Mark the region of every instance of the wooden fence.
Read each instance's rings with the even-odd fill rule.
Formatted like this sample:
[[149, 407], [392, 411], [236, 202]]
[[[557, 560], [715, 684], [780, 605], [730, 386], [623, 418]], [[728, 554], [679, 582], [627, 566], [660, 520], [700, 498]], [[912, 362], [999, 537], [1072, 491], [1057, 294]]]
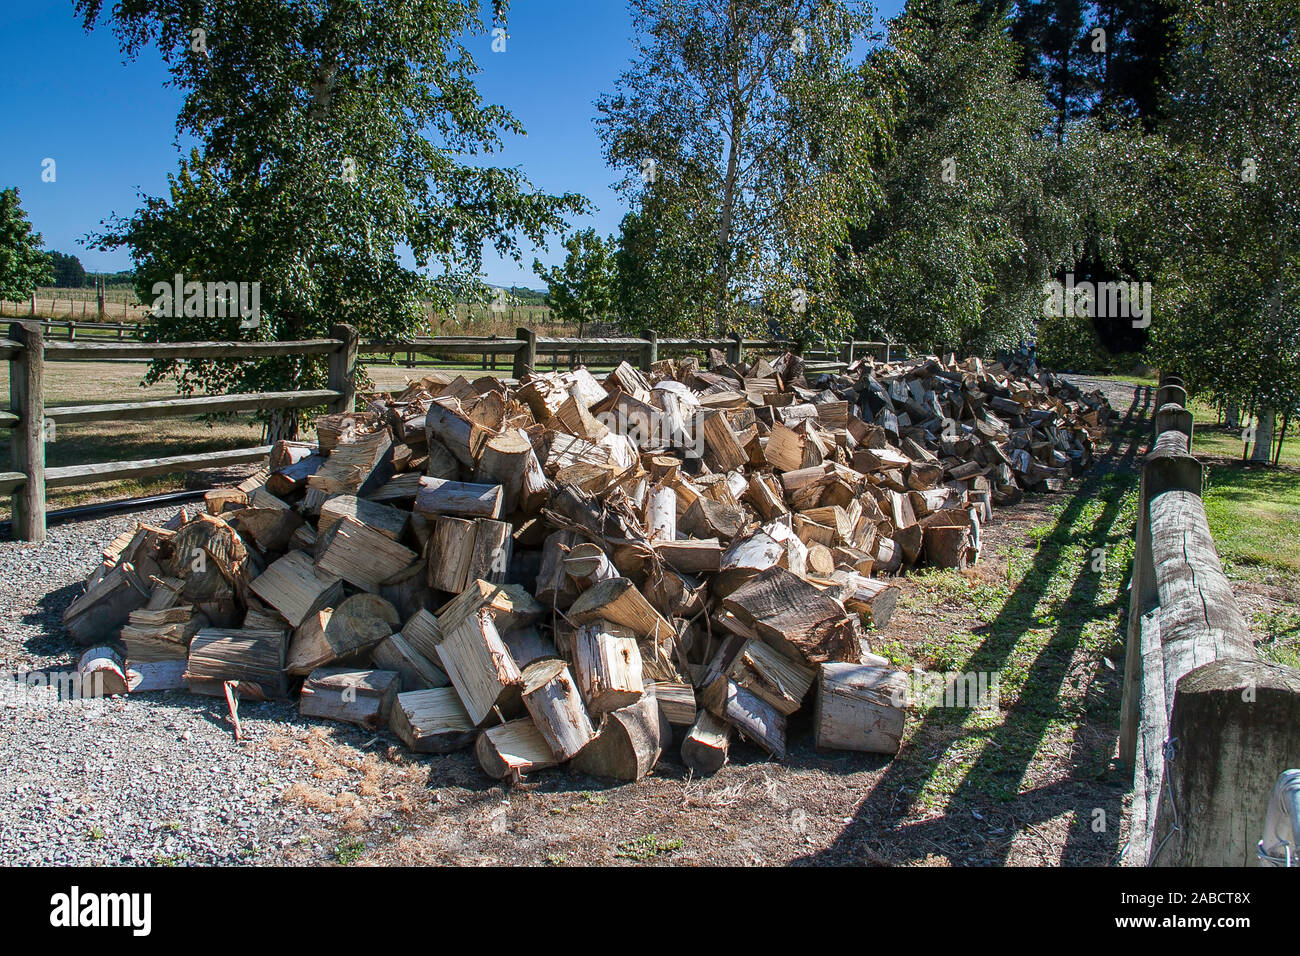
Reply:
[[1119, 748], [1120, 760], [1134, 768], [1134, 791], [1125, 864], [1143, 866], [1242, 866], [1254, 863], [1275, 781], [1286, 768], [1300, 766], [1300, 671], [1259, 660], [1245, 619], [1234, 598], [1213, 544], [1201, 496], [1204, 468], [1190, 453], [1193, 420], [1180, 379], [1167, 377], [1155, 394], [1154, 444], [1143, 465], [1130, 602]]
[[[0, 339], [0, 359], [10, 362], [10, 408], [0, 412], [0, 428], [10, 429], [11, 471], [0, 473], [0, 495], [11, 495], [13, 537], [35, 542], [45, 539], [45, 490], [110, 480], [147, 477], [261, 461], [271, 449], [264, 446], [142, 460], [89, 463], [51, 468], [45, 466], [46, 425], [83, 424], [88, 422], [174, 418], [208, 414], [319, 407], [341, 412], [355, 407], [358, 357], [405, 354], [413, 364], [416, 356], [473, 355], [495, 368], [498, 359], [506, 360], [515, 379], [538, 367], [540, 358], [548, 355], [552, 363], [588, 361], [593, 357], [630, 361], [646, 369], [663, 355], [723, 351], [731, 361], [739, 361], [743, 352], [776, 353], [791, 346], [787, 342], [743, 339], [659, 339], [653, 332], [640, 339], [545, 338], [521, 328], [514, 339], [462, 337], [419, 339], [409, 341], [361, 343], [356, 329], [346, 325], [334, 326], [328, 339], [281, 342], [216, 342], [150, 343], [80, 339], [57, 340], [46, 335], [47, 323], [32, 320], [12, 323], [8, 339]], [[43, 377], [47, 362], [174, 359], [255, 359], [278, 355], [328, 355], [329, 369], [327, 389], [230, 394], [102, 404], [45, 407]], [[850, 342], [817, 352], [807, 352], [809, 368], [844, 368], [844, 362], [869, 351], [888, 357], [891, 348], [885, 343]]]

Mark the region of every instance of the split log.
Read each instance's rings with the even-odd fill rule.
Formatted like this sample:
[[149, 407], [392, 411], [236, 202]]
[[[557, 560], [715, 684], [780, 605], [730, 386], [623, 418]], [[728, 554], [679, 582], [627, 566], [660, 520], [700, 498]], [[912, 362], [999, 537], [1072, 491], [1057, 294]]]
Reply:
[[372, 433], [358, 436], [353, 441], [341, 442], [329, 450], [329, 456], [307, 480], [307, 487], [327, 495], [362, 493], [379, 487], [392, 476], [391, 454], [392, 440], [387, 427]]
[[228, 681], [238, 681], [240, 696], [255, 698], [285, 698], [288, 692], [285, 670], [286, 632], [279, 630], [259, 630], [207, 628], [200, 631], [192, 641], [185, 678], [192, 692], [213, 696], [224, 696], [224, 684]]
[[908, 674], [894, 668], [881, 657], [874, 664], [826, 663], [821, 665], [818, 691], [814, 715], [815, 743], [818, 748], [896, 754], [901, 745], [908, 688]]
[[371, 652], [372, 661], [377, 667], [399, 673], [402, 691], [414, 691], [448, 687], [450, 682], [445, 673], [436, 665], [421, 654], [399, 633], [391, 635], [378, 643]]
[[485, 608], [490, 614], [498, 632], [503, 635], [531, 626], [541, 620], [544, 610], [521, 585], [500, 585], [479, 579], [469, 583], [463, 591], [437, 610], [437, 626], [444, 631], [467, 616]]
[[682, 760], [696, 775], [707, 776], [716, 773], [727, 762], [730, 743], [731, 725], [705, 709], [701, 709], [683, 741], [681, 751]]
[[746, 641], [728, 669], [728, 676], [734, 683], [759, 697], [783, 714], [790, 715], [798, 709], [816, 677], [816, 670], [790, 660], [759, 639], [751, 639]]
[[569, 669], [563, 660], [537, 661], [522, 672], [520, 692], [524, 705], [558, 761], [563, 762], [571, 758], [586, 746], [595, 733]]
[[437, 687], [398, 694], [390, 716], [390, 727], [409, 749], [416, 753], [445, 754], [465, 748], [474, 742], [475, 727], [452, 687]]
[[572, 767], [580, 773], [630, 782], [642, 779], [655, 765], [672, 738], [671, 727], [653, 695], [643, 695], [637, 702], [604, 715], [595, 737], [572, 760]]
[[524, 717], [485, 730], [478, 736], [475, 749], [481, 768], [493, 779], [511, 778], [516, 779], [529, 773], [557, 766], [558, 762], [548, 743], [531, 719]]
[[519, 711], [521, 674], [499, 634], [489, 610], [481, 608], [442, 630], [436, 650], [441, 667], [447, 674], [476, 726], [481, 725], [496, 711], [504, 718], [512, 716]]
[[440, 515], [432, 519], [432, 534], [428, 553], [427, 580], [429, 587], [457, 594], [463, 591], [470, 579], [470, 569], [475, 557], [475, 538], [473, 521]]
[[323, 668], [312, 672], [304, 684], [300, 699], [300, 715], [352, 723], [368, 730], [376, 730], [387, 725], [392, 707], [399, 688], [400, 676], [394, 671]]
[[[502, 514], [512, 514], [521, 509], [521, 501], [529, 505], [536, 502], [522, 498], [525, 475], [531, 470], [541, 473], [542, 469], [531, 442], [523, 431], [515, 429], [491, 437], [485, 443], [474, 470], [474, 482], [490, 485], [499, 485], [502, 489]], [[546, 478], [542, 475], [543, 484]]]
[[465, 518], [501, 518], [504, 495], [503, 486], [498, 484], [478, 484], [425, 477], [420, 479], [420, 488], [414, 503], [414, 512], [428, 516], [449, 515]]
[[326, 609], [312, 614], [294, 631], [287, 655], [286, 672], [292, 676], [304, 676], [319, 668], [330, 664], [355, 662], [358, 657], [389, 636], [400, 620], [392, 604], [375, 595], [359, 594], [342, 601], [337, 609]]
[[629, 629], [641, 638], [669, 640], [676, 634], [673, 628], [655, 609], [628, 578], [618, 577], [598, 583], [581, 594], [569, 610], [568, 617], [576, 625], [603, 619]]
[[512, 527], [509, 523], [485, 518], [476, 518], [473, 523], [473, 547], [466, 574], [467, 581], [480, 579], [497, 584], [504, 584], [511, 561], [513, 550]]
[[316, 566], [318, 571], [339, 576], [349, 583], [363, 590], [377, 592], [382, 585], [397, 577], [418, 559], [416, 553], [352, 518], [344, 516], [339, 519], [324, 542]]
[[642, 663], [635, 633], [603, 620], [598, 620], [578, 627], [573, 646], [575, 671], [579, 689], [591, 715], [596, 716], [634, 703], [643, 694]]
[[168, 660], [133, 662], [128, 663], [127, 677], [130, 693], [164, 692], [186, 690], [187, 685], [183, 677], [187, 666], [186, 660]]
[[717, 572], [720, 568], [724, 548], [716, 537], [704, 540], [693, 540], [661, 541], [656, 543], [654, 549], [656, 553], [665, 563], [678, 572], [689, 574]]
[[724, 718], [729, 723], [744, 737], [781, 760], [786, 754], [787, 719], [785, 715], [754, 694], [732, 682], [728, 682]]
[[676, 727], [689, 727], [694, 721], [697, 708], [695, 692], [691, 684], [684, 681], [661, 681], [652, 681], [646, 686], [645, 693], [654, 696], [670, 725]]
[[302, 551], [294, 550], [274, 562], [260, 575], [254, 578], [250, 586], [253, 592], [282, 615], [291, 627], [299, 628], [308, 617], [325, 608], [337, 604], [343, 598], [343, 578], [320, 571], [314, 566], [310, 557]]
[[723, 599], [722, 606], [736, 614], [741, 621], [753, 628], [758, 635], [790, 659], [815, 664], [831, 661], [855, 661], [860, 652], [854, 629], [850, 626], [844, 606], [838, 600], [783, 568], [775, 567], [762, 572]]
[[317, 530], [318, 537], [323, 539], [342, 517], [349, 517], [379, 532], [394, 541], [400, 541], [408, 528], [411, 516], [410, 512], [351, 495], [338, 495], [328, 500], [320, 509]]

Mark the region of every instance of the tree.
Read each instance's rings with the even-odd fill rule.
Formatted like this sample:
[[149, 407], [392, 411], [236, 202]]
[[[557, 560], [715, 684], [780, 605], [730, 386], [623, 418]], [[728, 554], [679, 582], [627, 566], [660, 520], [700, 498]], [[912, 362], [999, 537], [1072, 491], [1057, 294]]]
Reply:
[[54, 276], [53, 283], [56, 288], [83, 288], [86, 283], [87, 274], [78, 257], [54, 251], [48, 253], [50, 258]]
[[[102, 248], [129, 247], [137, 260], [137, 293], [160, 306], [154, 332], [160, 340], [251, 337], [287, 340], [326, 335], [333, 322], [350, 322], [367, 338], [394, 338], [414, 333], [423, 321], [425, 300], [446, 311], [455, 301], [484, 295], [480, 277], [484, 244], [519, 261], [522, 238], [537, 244], [587, 204], [577, 195], [552, 196], [535, 191], [518, 170], [493, 167], [478, 158], [499, 148], [501, 133], [523, 131], [506, 109], [484, 103], [473, 83], [477, 69], [468, 43], [485, 32], [477, 0], [203, 0], [127, 0], [112, 7], [111, 21], [128, 57], [156, 45], [185, 97], [176, 128], [199, 143], [171, 178], [168, 196], [148, 198], [130, 219], [114, 218], [97, 241]], [[290, 356], [258, 363], [155, 362], [149, 378], [173, 377], [183, 393], [199, 388], [245, 391], [319, 386], [325, 375], [320, 357]], [[211, 295], [202, 303], [206, 283], [247, 283], [261, 295], [256, 327]], [[165, 291], [178, 273], [185, 282], [202, 283], [194, 309], [169, 302]], [[99, 17], [102, 0], [77, 0], [87, 30]], [[496, 0], [493, 11], [503, 19], [506, 3]], [[292, 420], [275, 437], [295, 431]]]
[[0, 190], [0, 298], [17, 301], [28, 298], [37, 286], [52, 281], [53, 273], [49, 257], [41, 251], [42, 242], [40, 234], [32, 232], [27, 216], [21, 205], [17, 188]]
[[668, 180], [660, 180], [643, 194], [638, 208], [627, 214], [621, 222], [616, 262], [618, 313], [626, 331], [636, 334], [648, 329], [670, 335], [691, 336], [713, 327], [713, 294], [712, 269], [715, 263], [716, 209], [709, 205], [702, 209], [688, 202]]
[[534, 272], [548, 284], [546, 303], [558, 317], [565, 321], [580, 324], [606, 317], [613, 312], [618, 291], [614, 257], [615, 239], [604, 240], [591, 228], [576, 233], [564, 242], [567, 255], [562, 267], [546, 267], [538, 260], [534, 260]]
[[[694, 249], [698, 231], [706, 222], [713, 228], [707, 276], [711, 290], [709, 325], [720, 333], [746, 320], [760, 301], [797, 327], [844, 318], [830, 312], [829, 277], [856, 203], [870, 196], [870, 148], [888, 127], [882, 101], [861, 96], [850, 60], [854, 40], [865, 37], [870, 7], [850, 0], [631, 0], [638, 56], [617, 82], [617, 92], [598, 100], [598, 122], [608, 163], [627, 172], [620, 185], [635, 201], [653, 206], [655, 246], [682, 244]], [[798, 292], [829, 309], [826, 314], [811, 314], [793, 306]], [[659, 230], [683, 226], [687, 232], [673, 239]]]
[[1174, 160], [1170, 177], [1175, 188], [1167, 193], [1151, 225], [1159, 243], [1161, 307], [1152, 330], [1155, 354], [1163, 367], [1180, 370], [1191, 389], [1254, 406], [1259, 420], [1254, 458], [1269, 458], [1274, 416], [1293, 417], [1300, 408], [1300, 158], [1294, 148], [1300, 129], [1300, 9], [1285, 0], [1186, 0], [1179, 10], [1167, 128]]
[[884, 200], [876, 213], [854, 225], [841, 288], [858, 318], [859, 335], [885, 336], [925, 349], [993, 349], [1033, 335], [1034, 321], [1043, 314], [1043, 285], [1057, 268], [1074, 261], [1083, 227], [1082, 184], [1089, 182], [1086, 158], [1043, 137], [1049, 115], [1039, 84], [1017, 78], [1017, 53], [998, 20], [979, 17], [977, 6], [957, 0], [914, 0], [890, 25], [888, 45], [875, 52], [863, 67], [864, 85], [871, 90], [894, 76], [901, 84], [892, 136], [893, 150], [879, 168]]

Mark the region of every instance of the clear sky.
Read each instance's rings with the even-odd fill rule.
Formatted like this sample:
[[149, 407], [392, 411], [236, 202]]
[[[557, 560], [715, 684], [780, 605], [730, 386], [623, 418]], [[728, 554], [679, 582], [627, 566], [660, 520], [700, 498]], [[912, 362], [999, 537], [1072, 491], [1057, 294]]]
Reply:
[[[77, 255], [89, 271], [113, 271], [131, 267], [126, 250], [104, 253], [85, 248], [80, 241], [110, 215], [129, 215], [138, 207], [138, 194], [161, 195], [179, 157], [174, 126], [181, 94], [163, 84], [169, 79], [159, 56], [146, 53], [126, 64], [106, 23], [87, 35], [74, 17], [72, 0], [0, 0], [0, 187], [18, 186], [24, 208], [47, 248]], [[614, 232], [626, 208], [610, 186], [617, 176], [604, 164], [593, 122], [595, 99], [610, 90], [633, 54], [629, 13], [621, 0], [512, 0], [506, 51], [493, 54], [489, 36], [478, 39], [479, 88], [485, 100], [507, 106], [523, 124], [528, 136], [510, 138], [495, 162], [521, 168], [535, 186], [551, 192], [576, 191], [590, 198], [598, 209], [574, 226], [593, 226], [605, 235]], [[498, 285], [542, 286], [531, 270], [532, 253], [526, 250], [523, 263], [503, 262], [490, 252], [484, 266], [488, 282]], [[877, 5], [880, 17], [896, 15], [903, 0], [885, 0]], [[552, 239], [549, 252], [537, 253], [548, 264], [560, 258], [559, 242]], [[42, 181], [43, 160], [54, 159], [55, 182]]]

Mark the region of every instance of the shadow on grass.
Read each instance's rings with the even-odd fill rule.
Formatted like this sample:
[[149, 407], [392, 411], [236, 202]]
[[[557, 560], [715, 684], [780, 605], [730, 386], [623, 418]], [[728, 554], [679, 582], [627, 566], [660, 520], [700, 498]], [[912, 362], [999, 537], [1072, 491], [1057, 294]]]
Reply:
[[[1095, 794], [1099, 773], [1088, 771], [1089, 755], [1114, 751], [1118, 701], [1095, 683], [1077, 713], [1066, 713], [1061, 705], [1061, 690], [1086, 623], [1118, 617], [1122, 600], [1096, 605], [1101, 576], [1084, 561], [1064, 600], [1054, 632], [1034, 657], [1021, 690], [996, 727], [963, 729], [973, 712], [968, 709], [934, 707], [926, 712], [910, 740], [909, 750], [891, 763], [834, 845], [796, 861], [808, 865], [855, 862], [855, 851], [869, 836], [880, 843], [889, 835], [887, 855], [896, 862], [938, 854], [957, 864], [968, 862], [975, 851], [983, 852], [983, 862], [1005, 863], [1016, 830], [1077, 810], [1062, 863], [1109, 862], [1118, 852], [1120, 804], [1124, 790], [1116, 774], [1106, 812], [1108, 824], [1100, 835], [1090, 828], [1094, 808], [1078, 804], [1085, 793]], [[1105, 548], [1119, 533], [1114, 527], [1143, 440], [1152, 396], [1150, 390], [1139, 388], [1123, 420], [1113, 431], [1112, 444], [1061, 511], [1013, 593], [990, 623], [980, 630], [984, 639], [959, 670], [1000, 674], [1010, 662], [1049, 587], [1066, 547]], [[898, 825], [915, 808], [925, 787], [944, 769], [944, 755], [957, 737], [984, 737], [984, 747], [949, 797], [944, 814], [912, 824]], [[1071, 741], [1069, 778], [1020, 794], [1018, 788], [1054, 721], [1072, 720], [1098, 737], [1094, 742]], [[990, 798], [1011, 801], [997, 830], [973, 808]], [[1090, 529], [1080, 533], [1074, 526], [1086, 516], [1088, 503], [1099, 497], [1105, 504]], [[924, 754], [937, 744], [944, 750], [936, 756]]]

